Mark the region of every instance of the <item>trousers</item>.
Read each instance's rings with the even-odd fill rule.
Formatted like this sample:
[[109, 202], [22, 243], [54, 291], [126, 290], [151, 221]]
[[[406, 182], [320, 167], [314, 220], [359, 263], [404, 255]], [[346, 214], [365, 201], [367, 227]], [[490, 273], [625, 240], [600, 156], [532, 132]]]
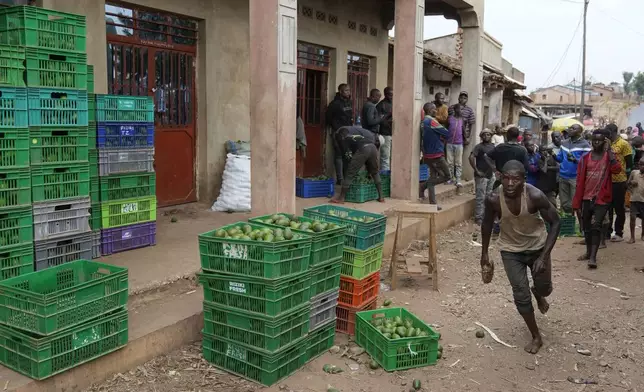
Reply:
[[548, 297], [552, 292], [551, 264], [548, 259], [545, 270], [541, 273], [537, 274], [532, 271], [532, 266], [543, 250], [537, 250], [535, 251], [513, 252], [501, 251], [501, 256], [506, 274], [510, 282], [512, 288], [514, 303], [519, 313], [523, 315], [533, 313], [534, 309], [532, 303], [532, 295], [526, 270], [530, 267], [534, 286], [534, 290], [536, 294], [542, 297]]
[[447, 163], [449, 168], [450, 178], [458, 183], [461, 181], [462, 172], [463, 150], [463, 144], [447, 144], [446, 149], [446, 157]]
[[572, 213], [572, 200], [575, 194], [576, 190], [576, 178], [569, 179], [559, 178], [559, 195], [561, 204], [561, 208], [567, 213]]
[[494, 174], [491, 178], [481, 177], [475, 177], [475, 192], [476, 196], [475, 217], [475, 221], [478, 222], [482, 221], [484, 213], [485, 198], [490, 195], [493, 191], [493, 187], [495, 183], [495, 179]]
[[614, 220], [614, 231], [616, 235], [623, 237], [626, 218], [625, 202], [626, 200], [627, 182], [614, 182], [612, 185], [612, 202], [608, 211], [610, 224], [607, 235], [610, 237], [613, 231], [613, 218]]
[[380, 149], [380, 170], [390, 170], [391, 149], [392, 147], [392, 136], [382, 136], [384, 139], [384, 143], [381, 144]]

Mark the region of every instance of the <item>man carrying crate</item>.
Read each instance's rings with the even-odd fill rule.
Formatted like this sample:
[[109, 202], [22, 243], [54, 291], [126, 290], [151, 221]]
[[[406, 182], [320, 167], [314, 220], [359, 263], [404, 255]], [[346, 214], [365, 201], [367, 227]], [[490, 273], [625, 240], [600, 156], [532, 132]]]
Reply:
[[[500, 219], [500, 235], [497, 243], [506, 273], [511, 284], [515, 304], [532, 335], [532, 341], [525, 346], [525, 352], [536, 354], [543, 344], [536, 321], [531, 296], [535, 297], [539, 310], [544, 314], [548, 311], [549, 305], [546, 299], [552, 292], [551, 265], [551, 252], [557, 240], [560, 229], [559, 215], [544, 193], [535, 187], [525, 183], [526, 170], [523, 163], [512, 159], [504, 165], [501, 172], [501, 186], [486, 201], [482, 226], [482, 250], [480, 262], [483, 283], [490, 283], [494, 273], [494, 264], [490, 261], [488, 252], [492, 230], [496, 219]], [[530, 267], [534, 285], [530, 287], [527, 272]], [[550, 225], [550, 231], [547, 232], [544, 220]]]
[[346, 126], [339, 128], [335, 135], [337, 143], [342, 151], [342, 156], [350, 159], [346, 175], [342, 183], [342, 187], [340, 193], [332, 198], [329, 203], [344, 204], [345, 197], [354, 179], [364, 165], [373, 180], [378, 193], [378, 201], [385, 202], [382, 191], [381, 180], [379, 174], [379, 139], [370, 131], [358, 126]]

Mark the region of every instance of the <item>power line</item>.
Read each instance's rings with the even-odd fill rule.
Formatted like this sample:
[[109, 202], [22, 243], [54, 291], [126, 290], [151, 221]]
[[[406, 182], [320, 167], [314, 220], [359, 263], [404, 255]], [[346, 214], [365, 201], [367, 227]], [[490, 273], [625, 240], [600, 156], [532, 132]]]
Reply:
[[583, 13], [580, 18], [577, 26], [569, 43], [564, 52], [562, 56], [551, 73], [546, 80], [542, 86], [542, 88], [547, 86], [554, 78], [561, 68], [571, 46], [578, 32], [580, 27], [583, 20]]

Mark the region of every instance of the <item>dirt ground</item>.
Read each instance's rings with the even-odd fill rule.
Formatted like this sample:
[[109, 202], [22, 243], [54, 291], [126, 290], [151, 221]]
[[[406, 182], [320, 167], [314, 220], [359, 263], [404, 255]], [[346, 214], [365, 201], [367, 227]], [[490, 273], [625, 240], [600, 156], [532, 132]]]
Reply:
[[[511, 290], [501, 264], [498, 251], [492, 249], [491, 255], [496, 265], [496, 277], [490, 285], [482, 285], [479, 265], [480, 247], [471, 241], [474, 226], [469, 222], [439, 235], [440, 292], [430, 291], [426, 277], [403, 280], [396, 291], [387, 291], [387, 282], [380, 294], [379, 304], [386, 298], [393, 300], [393, 306], [403, 306], [441, 331], [444, 356], [436, 366], [391, 373], [369, 369], [367, 353], [353, 360], [329, 351], [277, 385], [265, 388], [213, 368], [201, 358], [200, 342], [187, 346], [166, 356], [159, 357], [125, 374], [120, 374], [104, 384], [91, 387], [88, 392], [108, 391], [113, 392], [215, 391], [238, 392], [262, 391], [323, 392], [330, 386], [342, 392], [374, 392], [409, 391], [414, 379], [421, 379], [423, 391], [539, 392], [644, 391], [644, 274], [637, 270], [644, 267], [644, 242], [609, 244], [608, 249], [600, 250], [599, 269], [592, 271], [575, 259], [584, 251], [575, 238], [559, 239], [553, 254], [553, 271], [554, 291], [550, 298], [551, 308], [547, 315], [536, 315], [544, 338], [544, 346], [536, 356], [522, 350], [530, 336], [512, 301]], [[475, 338], [476, 321], [490, 328], [502, 340], [517, 348], [509, 348], [495, 342], [488, 334], [482, 339]], [[344, 373], [330, 375], [321, 370], [326, 363], [344, 368]], [[355, 347], [345, 335], [337, 334], [336, 343], [344, 351], [345, 346]], [[573, 382], [591, 381], [594, 385], [581, 385]], [[352, 371], [349, 366], [359, 365], [358, 370]], [[583, 356], [578, 351], [589, 350]]]

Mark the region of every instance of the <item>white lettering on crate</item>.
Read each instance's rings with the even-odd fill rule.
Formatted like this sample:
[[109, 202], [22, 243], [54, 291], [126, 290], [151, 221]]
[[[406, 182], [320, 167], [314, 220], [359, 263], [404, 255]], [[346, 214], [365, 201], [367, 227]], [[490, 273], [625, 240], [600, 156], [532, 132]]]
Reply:
[[121, 206], [121, 213], [124, 214], [136, 212], [138, 211], [138, 204], [137, 202], [133, 202], [131, 203], [123, 203]]
[[243, 259], [248, 259], [248, 249], [247, 245], [239, 244], [223, 243], [223, 250], [224, 256], [232, 258]]
[[228, 344], [226, 355], [233, 358], [237, 359], [241, 361], [246, 361], [247, 359], [247, 351], [244, 349], [240, 347], [230, 344]]
[[229, 291], [245, 294], [247, 293], [246, 288], [244, 283], [230, 282], [229, 283]]

